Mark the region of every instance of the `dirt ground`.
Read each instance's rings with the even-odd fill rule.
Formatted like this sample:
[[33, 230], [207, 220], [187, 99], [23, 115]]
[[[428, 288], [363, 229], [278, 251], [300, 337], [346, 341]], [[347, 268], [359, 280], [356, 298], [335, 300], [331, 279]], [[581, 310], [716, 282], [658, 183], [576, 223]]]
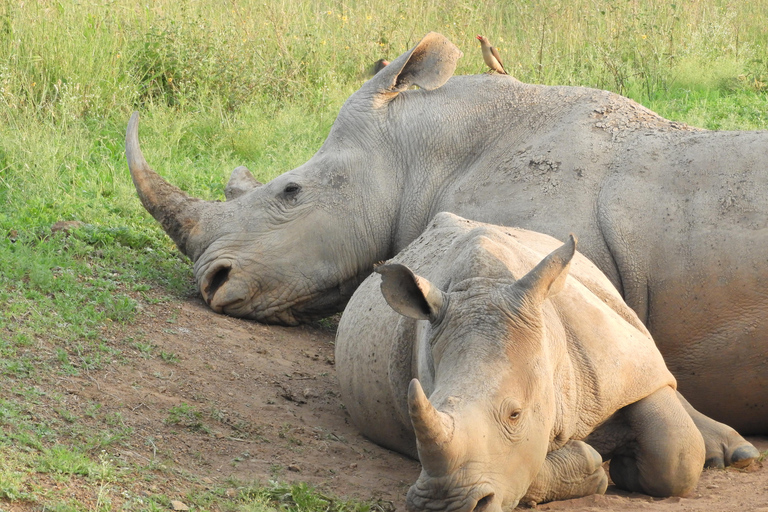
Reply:
[[[134, 431], [128, 448], [116, 448], [111, 455], [136, 464], [158, 459], [201, 486], [226, 485], [228, 481], [304, 481], [338, 496], [380, 500], [384, 508], [403, 510], [406, 491], [419, 475], [419, 463], [367, 442], [350, 422], [339, 395], [334, 366], [333, 329], [319, 325], [294, 328], [266, 326], [212, 313], [200, 300], [143, 306], [138, 324], [113, 330], [108, 336], [125, 340], [124, 364], [112, 365], [111, 369], [70, 378], [61, 378], [57, 383], [73, 408], [96, 400]], [[762, 462], [743, 470], [705, 470], [697, 490], [688, 498], [654, 499], [609, 488], [608, 494], [537, 506], [542, 510], [615, 511], [659, 510], [690, 511], [768, 511], [768, 470]], [[131, 345], [152, 343], [152, 357], [145, 357]], [[199, 415], [172, 418], [171, 410], [194, 410]], [[751, 438], [761, 451], [768, 450], [768, 438]]]

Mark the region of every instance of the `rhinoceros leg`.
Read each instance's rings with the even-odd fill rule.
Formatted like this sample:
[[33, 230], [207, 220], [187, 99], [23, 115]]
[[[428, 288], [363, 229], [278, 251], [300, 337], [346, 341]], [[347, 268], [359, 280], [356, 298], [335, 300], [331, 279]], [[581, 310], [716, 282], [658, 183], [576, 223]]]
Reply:
[[542, 468], [521, 502], [526, 503], [540, 503], [549, 501], [575, 498], [593, 494], [603, 494], [606, 490], [608, 483], [607, 475], [602, 467], [602, 458], [596, 450], [584, 442], [571, 440], [561, 448], [548, 453]]
[[702, 470], [705, 458], [705, 448], [701, 433], [683, 406], [676, 393], [671, 387], [665, 387], [639, 401], [624, 408], [618, 412], [626, 423], [628, 431], [623, 437], [623, 444], [615, 448], [611, 457], [610, 475], [616, 485], [630, 491], [641, 492], [655, 496], [679, 496], [687, 494], [695, 488]]
[[722, 468], [726, 466], [733, 466], [739, 468], [746, 467], [760, 456], [759, 451], [732, 428], [708, 417], [694, 409], [678, 391], [677, 395], [680, 402], [691, 417], [704, 438], [706, 451], [705, 467]]

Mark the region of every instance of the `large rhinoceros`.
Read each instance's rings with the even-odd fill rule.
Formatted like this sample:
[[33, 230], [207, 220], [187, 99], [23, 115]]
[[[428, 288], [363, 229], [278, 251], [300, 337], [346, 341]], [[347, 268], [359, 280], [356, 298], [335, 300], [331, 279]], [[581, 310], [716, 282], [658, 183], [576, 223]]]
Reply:
[[441, 212], [421, 236], [396, 257], [378, 268], [355, 292], [341, 318], [336, 336], [336, 365], [344, 403], [353, 421], [367, 437], [389, 448], [420, 458], [423, 471], [406, 496], [409, 511], [487, 512], [513, 509], [519, 502], [539, 502], [605, 492], [607, 481], [601, 459], [611, 459], [610, 476], [620, 488], [660, 496], [683, 495], [695, 487], [704, 462], [704, 442], [675, 389], [675, 382], [647, 330], [604, 275], [590, 261], [576, 252], [573, 236], [565, 245], [546, 235], [525, 230], [486, 225]]
[[768, 132], [711, 132], [668, 121], [626, 98], [590, 88], [529, 85], [504, 75], [451, 76], [461, 52], [440, 34], [432, 33], [373, 77], [346, 101], [323, 147], [307, 163], [260, 186], [243, 167], [234, 170], [224, 203], [192, 199], [151, 170], [138, 147], [138, 114], [131, 117], [126, 138], [126, 156], [141, 201], [194, 264], [194, 273], [203, 298], [215, 312], [290, 325], [339, 311], [376, 262], [393, 256], [419, 235], [436, 212], [448, 211], [479, 221], [530, 229], [564, 239], [569, 232], [580, 233], [582, 252], [595, 262], [651, 331], [682, 392], [701, 410], [748, 433], [768, 433], [768, 171]]

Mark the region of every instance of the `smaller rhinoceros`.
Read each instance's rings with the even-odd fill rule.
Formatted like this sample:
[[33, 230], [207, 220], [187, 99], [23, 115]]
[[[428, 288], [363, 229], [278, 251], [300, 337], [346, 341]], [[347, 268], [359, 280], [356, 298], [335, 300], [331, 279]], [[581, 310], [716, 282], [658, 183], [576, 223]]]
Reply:
[[647, 330], [604, 275], [588, 259], [576, 252], [574, 237], [563, 245], [549, 236], [525, 230], [487, 225], [441, 212], [422, 235], [395, 258], [382, 265], [356, 290], [338, 326], [335, 357], [344, 401], [354, 423], [374, 442], [420, 459], [423, 472], [407, 494], [407, 510], [493, 511], [513, 509], [520, 502], [541, 502], [605, 492], [608, 481], [601, 462], [611, 458], [610, 476], [620, 488], [660, 496], [683, 495], [695, 488], [705, 460], [704, 440], [692, 418], [698, 414], [676, 393], [676, 384]]

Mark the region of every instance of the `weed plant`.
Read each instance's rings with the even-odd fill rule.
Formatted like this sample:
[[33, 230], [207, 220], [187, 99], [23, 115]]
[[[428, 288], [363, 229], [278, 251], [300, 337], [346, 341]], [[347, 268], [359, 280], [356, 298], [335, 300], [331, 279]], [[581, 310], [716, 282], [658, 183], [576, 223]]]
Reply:
[[[98, 508], [109, 509], [109, 489], [119, 487], [123, 472], [110, 471], [110, 460], [99, 459], [101, 450], [130, 436], [130, 431], [100, 413], [95, 403], [90, 419], [103, 419], [102, 432], [90, 432], [64, 406], [40, 420], [39, 396], [59, 400], [45, 384], [50, 375], [81, 375], [119, 363], [126, 349], [174, 363], [175, 354], [156, 353], [149, 340], [116, 341], [109, 336], [113, 326], [132, 322], [141, 315], [141, 306], [164, 297], [177, 301], [193, 293], [189, 264], [139, 204], [125, 164], [123, 142], [127, 119], [133, 110], [141, 110], [145, 156], [163, 176], [193, 195], [220, 200], [230, 170], [244, 164], [263, 182], [307, 160], [321, 145], [343, 100], [364, 82], [367, 68], [377, 59], [397, 57], [430, 30], [442, 32], [463, 50], [456, 74], [485, 72], [475, 35], [486, 34], [498, 48], [508, 70], [522, 81], [550, 84], [592, 86], [627, 95], [666, 117], [710, 129], [768, 129], [768, 1], [701, 0], [693, 2], [651, 0], [487, 1], [438, 0], [387, 2], [380, 0], [337, 1], [173, 0], [134, 2], [126, 0], [0, 1], [0, 390], [0, 500], [35, 502], [52, 510], [55, 503], [27, 485], [34, 471], [54, 473], [61, 479], [86, 478], [100, 486]], [[299, 498], [281, 498], [304, 490], [275, 488], [239, 496], [238, 510], [261, 510], [267, 507], [325, 511], [327, 505], [298, 506]], [[192, 429], [200, 422], [190, 411], [171, 412], [169, 419]], [[169, 505], [162, 498], [134, 504], [136, 510], [161, 510]], [[50, 226], [59, 221], [79, 221], [69, 232], [52, 233]], [[202, 509], [216, 509], [216, 493], [196, 501]], [[54, 506], [81, 511], [82, 503]]]

